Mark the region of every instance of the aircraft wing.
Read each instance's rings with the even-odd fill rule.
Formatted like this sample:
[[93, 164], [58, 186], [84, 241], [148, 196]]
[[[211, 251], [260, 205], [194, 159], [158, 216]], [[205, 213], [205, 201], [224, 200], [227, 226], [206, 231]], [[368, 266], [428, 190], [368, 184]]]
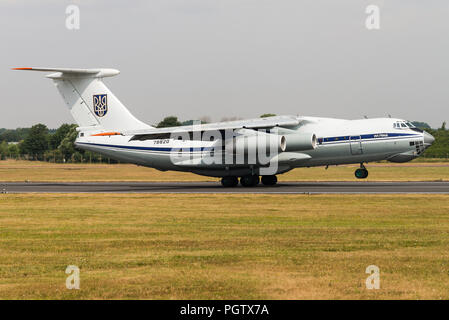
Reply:
[[255, 119], [224, 122], [217, 123], [196, 125], [162, 128], [155, 128], [139, 130], [127, 131], [121, 132], [122, 135], [129, 136], [135, 136], [134, 140], [138, 140], [138, 136], [158, 134], [166, 134], [183, 132], [202, 131], [222, 130], [243, 129], [268, 129], [276, 127], [282, 127], [286, 128], [298, 126], [303, 121], [299, 118], [294, 116], [275, 116], [273, 117], [259, 118]]

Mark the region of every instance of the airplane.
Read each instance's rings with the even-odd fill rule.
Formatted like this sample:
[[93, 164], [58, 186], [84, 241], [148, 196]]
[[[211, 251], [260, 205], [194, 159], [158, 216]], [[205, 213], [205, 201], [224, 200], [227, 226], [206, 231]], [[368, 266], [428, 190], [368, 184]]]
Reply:
[[365, 163], [384, 160], [400, 163], [410, 161], [420, 156], [435, 140], [431, 134], [415, 127], [409, 121], [391, 118], [379, 118], [350, 120], [318, 117], [296, 116], [275, 116], [264, 118], [165, 128], [155, 128], [135, 118], [130, 112], [104, 84], [103, 78], [117, 76], [120, 72], [115, 69], [29, 68], [12, 68], [18, 70], [51, 72], [46, 78], [52, 79], [77, 124], [78, 135], [75, 142], [78, 148], [95, 152], [117, 160], [165, 171], [169, 170], [191, 172], [200, 175], [220, 178], [223, 187], [236, 187], [239, 183], [245, 187], [253, 187], [261, 184], [271, 186], [277, 184], [277, 176], [298, 167], [311, 167], [347, 164], [361, 164], [355, 171], [355, 178], [362, 179], [369, 177]]

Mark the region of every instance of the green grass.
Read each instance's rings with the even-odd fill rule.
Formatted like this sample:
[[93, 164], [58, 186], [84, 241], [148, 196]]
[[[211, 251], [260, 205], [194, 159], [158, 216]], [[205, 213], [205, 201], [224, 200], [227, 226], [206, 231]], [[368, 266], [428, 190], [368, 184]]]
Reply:
[[[0, 298], [5, 299], [119, 299], [374, 299], [394, 298], [405, 299], [449, 299], [449, 196], [437, 195], [194, 195], [103, 194], [87, 195], [40, 194], [18, 195], [7, 194], [0, 196]], [[67, 265], [78, 265], [81, 270], [81, 290], [67, 290], [65, 286]], [[366, 267], [373, 264], [381, 269], [381, 290], [365, 289]]]

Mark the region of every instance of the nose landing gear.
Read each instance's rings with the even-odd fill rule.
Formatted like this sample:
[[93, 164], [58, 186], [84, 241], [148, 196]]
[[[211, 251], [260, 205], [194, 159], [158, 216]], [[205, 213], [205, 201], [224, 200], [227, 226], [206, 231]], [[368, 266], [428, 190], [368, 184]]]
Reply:
[[355, 170], [355, 177], [359, 179], [364, 179], [368, 177], [368, 171], [363, 164], [362, 162], [359, 169]]

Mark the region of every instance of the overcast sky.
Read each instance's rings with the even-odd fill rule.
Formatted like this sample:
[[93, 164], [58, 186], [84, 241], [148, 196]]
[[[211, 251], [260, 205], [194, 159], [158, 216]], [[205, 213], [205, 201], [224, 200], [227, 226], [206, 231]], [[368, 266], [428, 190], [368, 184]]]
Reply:
[[[152, 125], [168, 115], [175, 115], [184, 120], [208, 116], [216, 122], [225, 117], [251, 118], [266, 113], [337, 117], [350, 119], [391, 115], [399, 118], [424, 121], [436, 127], [449, 118], [449, 0], [439, 0], [178, 0], [119, 1], [115, 0], [0, 0], [0, 68], [1, 102], [0, 127], [12, 128], [29, 126], [41, 122], [52, 128], [73, 120], [52, 82], [44, 77], [45, 73], [30, 73], [11, 71], [11, 67], [37, 66], [56, 67], [112, 67], [122, 71], [118, 77], [105, 79], [106, 83], [135, 116]], [[81, 16], [80, 30], [70, 31], [65, 26], [66, 8], [70, 3], [79, 5]], [[381, 8], [380, 30], [368, 31], [365, 26], [366, 8], [371, 3]]]

